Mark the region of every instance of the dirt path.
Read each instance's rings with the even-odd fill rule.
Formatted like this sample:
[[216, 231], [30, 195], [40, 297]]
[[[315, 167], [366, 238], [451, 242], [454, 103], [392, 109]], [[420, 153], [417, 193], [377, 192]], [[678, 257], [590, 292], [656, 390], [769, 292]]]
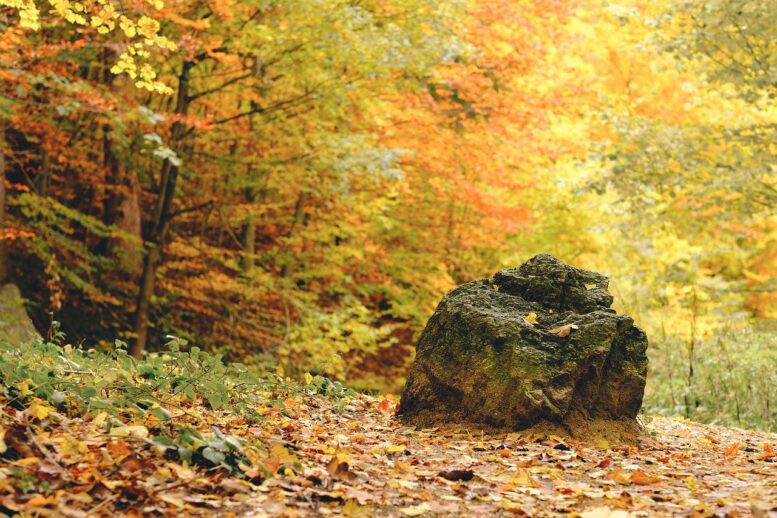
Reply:
[[392, 418], [390, 403], [365, 400], [349, 405], [343, 413], [302, 405], [298, 410], [310, 418], [290, 419], [280, 437], [305, 467], [298, 477], [266, 481], [251, 513], [256, 516], [344, 514], [350, 516], [484, 516], [513, 515], [545, 516], [578, 513], [587, 518], [605, 516], [777, 516], [777, 435], [708, 426], [665, 418], [655, 418], [645, 425], [650, 437], [642, 440], [637, 448], [608, 448], [609, 444], [587, 445], [551, 438], [526, 437], [519, 434], [486, 435], [464, 431], [416, 430], [401, 426]]

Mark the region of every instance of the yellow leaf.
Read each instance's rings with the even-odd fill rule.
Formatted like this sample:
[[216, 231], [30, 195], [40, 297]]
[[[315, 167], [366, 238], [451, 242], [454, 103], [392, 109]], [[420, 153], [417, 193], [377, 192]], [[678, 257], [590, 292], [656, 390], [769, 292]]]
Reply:
[[604, 449], [609, 449], [610, 447], [610, 445], [608, 441], [606, 440], [599, 440], [596, 444], [597, 448]]
[[27, 457], [14, 462], [13, 464], [19, 466], [28, 466], [36, 464], [40, 461], [40, 458], [33, 456], [31, 457]]
[[403, 446], [401, 446], [390, 444], [385, 448], [385, 453], [389, 455], [403, 452], [407, 449]]
[[139, 425], [134, 425], [130, 426], [124, 426], [114, 427], [110, 429], [109, 435], [116, 437], [130, 437], [147, 438], [149, 435], [149, 431], [145, 426]]
[[686, 484], [689, 489], [694, 492], [699, 490], [699, 485], [697, 480], [695, 476], [691, 475], [686, 478]]
[[50, 415], [55, 409], [44, 402], [36, 398], [28, 408], [27, 411], [30, 415], [40, 420], [44, 419]]
[[105, 412], [100, 412], [100, 413], [96, 415], [92, 421], [92, 424], [99, 427], [104, 425], [108, 418], [108, 414]]
[[538, 323], [537, 316], [538, 315], [534, 312], [530, 312], [524, 319], [528, 324], [534, 325]]
[[420, 516], [428, 512], [432, 511], [431, 506], [425, 502], [415, 506], [411, 506], [400, 509], [401, 513], [407, 516]]
[[530, 486], [533, 482], [528, 471], [522, 469], [518, 469], [515, 473], [510, 479], [510, 484], [517, 486]]
[[310, 373], [305, 373], [304, 378], [305, 384], [308, 385], [312, 384], [314, 378], [313, 377]]
[[342, 511], [344, 515], [350, 518], [370, 518], [374, 515], [372, 507], [367, 505], [363, 505], [359, 504], [357, 500], [353, 499], [349, 499], [345, 504]]
[[618, 509], [614, 510], [608, 507], [598, 507], [585, 511], [580, 514], [581, 518], [627, 518], [633, 516], [630, 512], [624, 510]]
[[270, 457], [275, 460], [280, 464], [294, 464], [300, 462], [298, 458], [286, 448], [280, 444], [276, 444], [271, 448], [270, 453]]
[[19, 395], [23, 397], [33, 395], [33, 391], [31, 389], [33, 383], [31, 379], [26, 379], [16, 384], [15, 387], [19, 392]]
[[68, 456], [73, 455], [78, 455], [86, 453], [88, 450], [87, 444], [83, 442], [76, 439], [68, 438], [61, 445], [59, 449], [60, 454]]
[[160, 499], [181, 509], [185, 507], [185, 503], [184, 500], [176, 496], [168, 494], [160, 494]]

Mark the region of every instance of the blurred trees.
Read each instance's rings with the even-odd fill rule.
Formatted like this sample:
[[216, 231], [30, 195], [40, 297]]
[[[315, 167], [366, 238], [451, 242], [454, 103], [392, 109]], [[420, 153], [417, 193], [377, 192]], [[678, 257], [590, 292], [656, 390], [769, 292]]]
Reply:
[[[5, 180], [0, 191], [0, 278], [4, 264], [31, 299], [39, 328], [56, 317], [74, 339], [108, 342], [118, 334], [133, 342], [136, 355], [174, 334], [295, 376], [311, 371], [345, 379], [362, 387], [392, 389], [400, 383], [415, 337], [442, 294], [456, 284], [523, 261], [536, 252], [549, 251], [569, 262], [612, 273], [622, 306], [640, 319], [654, 338], [655, 362], [689, 413], [698, 377], [691, 372], [715, 336], [775, 318], [777, 269], [775, 143], [775, 22], [777, 9], [768, 2], [674, 0], [603, 5], [593, 1], [269, 0], [200, 0], [196, 2], [132, 2], [122, 11], [109, 2], [57, 3], [53, 9], [7, 0], [0, 3], [0, 91]], [[681, 343], [682, 357], [665, 352]], [[10, 248], [10, 264], [3, 260], [3, 247]]]

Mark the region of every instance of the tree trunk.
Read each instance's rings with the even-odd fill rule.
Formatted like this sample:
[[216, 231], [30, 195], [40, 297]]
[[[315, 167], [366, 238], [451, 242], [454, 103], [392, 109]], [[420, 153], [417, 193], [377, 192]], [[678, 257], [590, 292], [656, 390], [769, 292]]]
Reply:
[[[103, 128], [103, 164], [106, 169], [107, 187], [108, 191], [103, 203], [103, 223], [110, 226], [116, 226], [121, 230], [138, 238], [138, 242], [142, 240], [140, 213], [140, 187], [138, 179], [134, 172], [128, 172], [122, 160], [118, 157], [113, 149], [111, 135], [112, 130], [111, 126], [106, 124]], [[142, 258], [136, 241], [121, 237], [103, 237], [97, 248], [97, 253], [107, 257], [118, 257], [122, 267], [132, 274], [139, 274], [142, 268]]]
[[[287, 240], [291, 239], [297, 227], [304, 223], [305, 213], [305, 198], [306, 196], [304, 191], [300, 190], [295, 206], [294, 213], [291, 226], [286, 236]], [[280, 272], [280, 277], [285, 278], [291, 275], [293, 268], [287, 263], [282, 265]]]
[[[157, 270], [162, 257], [162, 252], [166, 243], [171, 217], [171, 212], [180, 167], [169, 160], [164, 161], [160, 181], [160, 190], [154, 217], [150, 223], [147, 240], [148, 252], [144, 259], [143, 269], [137, 301], [134, 327], [135, 337], [130, 351], [133, 356], [140, 357], [147, 344], [151, 301], [154, 293]], [[195, 63], [186, 61], [183, 65], [176, 100], [175, 115], [187, 115], [190, 102], [188, 94], [190, 72]], [[171, 133], [171, 144], [174, 150], [179, 150], [181, 141], [185, 132], [185, 126], [180, 121], [176, 121], [173, 125]]]
[[[243, 249], [243, 269], [245, 274], [250, 274], [255, 265], [256, 243], [256, 218], [252, 212], [246, 219], [245, 224], [245, 231]], [[251, 206], [251, 210], [253, 210], [253, 205], [256, 200], [256, 193], [254, 188], [249, 188], [246, 192], [246, 197]], [[250, 165], [248, 171], [249, 177], [251, 172]]]
[[1, 233], [5, 230], [6, 222], [6, 201], [5, 178], [6, 171], [5, 150], [5, 124], [3, 120], [0, 124], [0, 285], [4, 284], [8, 278], [10, 270], [8, 262], [8, 250], [7, 241]]

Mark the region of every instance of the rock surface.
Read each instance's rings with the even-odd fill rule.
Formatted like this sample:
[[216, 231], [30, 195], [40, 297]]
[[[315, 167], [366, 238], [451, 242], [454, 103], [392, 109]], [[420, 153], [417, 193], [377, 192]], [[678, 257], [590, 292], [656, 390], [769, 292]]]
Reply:
[[24, 301], [16, 285], [8, 284], [0, 287], [0, 342], [7, 342], [11, 344], [17, 344], [40, 339], [40, 336], [35, 329], [24, 307]]
[[547, 254], [540, 254], [516, 269], [502, 270], [492, 278], [466, 283], [446, 295], [427, 324], [417, 344], [417, 353], [401, 399], [399, 414], [416, 424], [425, 425], [444, 423], [470, 422], [522, 430], [541, 423], [555, 423], [573, 434], [586, 422], [634, 423], [642, 402], [647, 372], [647, 338], [628, 315], [617, 315], [610, 307], [614, 298], [608, 291], [608, 278], [600, 274], [574, 268]]

